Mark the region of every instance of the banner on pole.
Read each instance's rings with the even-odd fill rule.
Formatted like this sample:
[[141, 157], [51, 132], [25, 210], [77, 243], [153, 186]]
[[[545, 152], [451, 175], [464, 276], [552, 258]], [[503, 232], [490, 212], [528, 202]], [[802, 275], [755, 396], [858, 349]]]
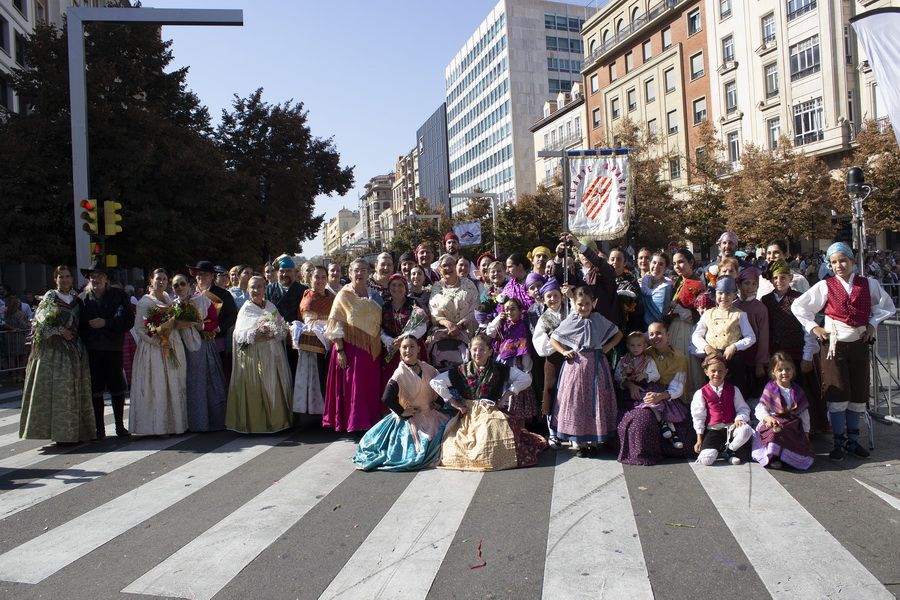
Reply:
[[850, 19], [868, 61], [874, 73], [878, 91], [877, 96], [878, 112], [886, 111], [894, 128], [894, 134], [900, 144], [900, 134], [897, 129], [900, 125], [900, 8], [884, 8], [870, 11]]
[[568, 219], [569, 229], [575, 236], [598, 240], [607, 240], [622, 237], [627, 231], [631, 215], [630, 180], [627, 155], [613, 155], [615, 156], [574, 157], [569, 160], [570, 178], [568, 197]]
[[479, 221], [474, 222], [460, 223], [453, 227], [454, 232], [459, 238], [461, 246], [469, 246], [481, 244], [481, 225]]

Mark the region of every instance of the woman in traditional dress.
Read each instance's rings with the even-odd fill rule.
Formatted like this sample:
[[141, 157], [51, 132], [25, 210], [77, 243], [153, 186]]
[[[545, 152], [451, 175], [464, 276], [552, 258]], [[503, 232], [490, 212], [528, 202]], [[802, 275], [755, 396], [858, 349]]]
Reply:
[[[513, 253], [506, 260], [507, 273], [509, 279], [503, 289], [502, 294], [508, 298], [512, 297], [517, 299], [522, 305], [522, 310], [527, 311], [534, 302], [533, 298], [529, 296], [526, 284], [529, 263], [525, 256], [520, 253]], [[504, 310], [498, 305], [497, 310], [498, 313]]]
[[[664, 456], [685, 458], [693, 454], [692, 444], [687, 443], [680, 449], [675, 447], [671, 441], [664, 439], [654, 411], [645, 409], [642, 404], [656, 405], [662, 403], [681, 402], [687, 410], [688, 404], [684, 393], [688, 369], [687, 357], [670, 343], [671, 336], [663, 322], [650, 323], [647, 333], [651, 347], [645, 352], [656, 364], [660, 377], [657, 383], [665, 388], [662, 392], [642, 392], [638, 385], [626, 381], [625, 388], [626, 395], [634, 404], [634, 408], [625, 413], [618, 425], [618, 433], [620, 442], [619, 461], [626, 464], [653, 465], [660, 461]], [[676, 437], [681, 440], [690, 440], [694, 438], [689, 412], [685, 410], [686, 417], [674, 423]]]
[[388, 286], [391, 275], [395, 273], [392, 255], [387, 252], [382, 252], [376, 258], [374, 271], [369, 278], [369, 288], [377, 293], [381, 304], [389, 302], [389, 295]]
[[448, 424], [441, 446], [441, 461], [439, 466], [452, 469], [482, 471], [499, 470], [536, 465], [539, 451], [547, 447], [547, 442], [541, 436], [527, 431], [521, 421], [509, 415], [500, 408], [508, 403], [512, 396], [528, 388], [532, 382], [530, 376], [516, 368], [492, 361], [491, 341], [482, 333], [473, 337], [470, 347], [471, 360], [432, 379], [431, 386], [441, 397], [459, 411], [460, 415]]
[[326, 336], [333, 341], [334, 346], [328, 369], [325, 403], [322, 426], [339, 431], [359, 431], [368, 429], [378, 422], [384, 414], [384, 408], [380, 400], [381, 395], [379, 359], [381, 355], [382, 345], [380, 336], [382, 312], [380, 294], [367, 286], [368, 276], [368, 263], [360, 258], [351, 263], [348, 271], [352, 281], [340, 290], [333, 303], [326, 330]]
[[130, 398], [129, 429], [132, 434], [157, 435], [181, 434], [188, 428], [186, 396], [186, 358], [180, 330], [175, 327], [176, 323], [171, 310], [173, 303], [166, 291], [169, 280], [167, 272], [160, 268], [154, 270], [151, 275], [149, 291], [138, 303], [134, 327], [130, 331], [138, 345], [134, 360]]
[[95, 438], [95, 427], [91, 396], [90, 374], [86, 349], [77, 335], [81, 313], [81, 301], [72, 291], [73, 277], [68, 266], [58, 266], [54, 271], [55, 289], [44, 294], [33, 320], [33, 345], [26, 369], [19, 433], [22, 439], [50, 439], [60, 445], [74, 444]]
[[325, 335], [325, 328], [335, 297], [327, 288], [327, 272], [323, 266], [316, 266], [311, 279], [311, 288], [305, 292], [298, 308], [298, 319], [292, 328], [294, 346], [299, 352], [293, 392], [293, 410], [295, 422], [311, 420], [313, 415], [319, 422], [324, 411], [324, 404], [328, 359], [331, 343]]
[[461, 279], [455, 269], [456, 260], [450, 254], [444, 254], [438, 261], [439, 269], [441, 273], [441, 280], [433, 284], [429, 302], [433, 327], [428, 342], [429, 354], [432, 358], [432, 365], [439, 369], [457, 365], [464, 361], [466, 349], [471, 335], [476, 325], [474, 315], [478, 302], [477, 290], [473, 282], [467, 278]]
[[382, 402], [392, 411], [363, 436], [353, 461], [360, 470], [410, 471], [424, 467], [433, 462], [440, 452], [442, 437], [449, 415], [439, 411], [435, 405], [438, 396], [430, 386], [431, 380], [438, 376], [437, 369], [419, 359], [420, 345], [412, 335], [403, 335], [400, 339], [398, 354], [401, 360], [382, 393]]
[[186, 392], [188, 428], [191, 432], [217, 431], [224, 429], [227, 392], [224, 372], [219, 354], [216, 349], [215, 337], [218, 327], [218, 314], [215, 307], [207, 297], [199, 294], [192, 296], [188, 279], [183, 275], [173, 276], [173, 289], [176, 295], [175, 304], [177, 310], [196, 310], [197, 321], [179, 320], [175, 323], [180, 329], [181, 337], [185, 346], [187, 379]]
[[265, 299], [265, 279], [260, 276], [253, 276], [249, 283], [250, 300], [244, 304], [239, 312], [233, 335], [234, 361], [228, 396], [225, 425], [227, 429], [243, 433], [273, 433], [289, 428], [291, 424], [291, 398], [292, 394], [291, 375], [283, 340], [288, 333], [288, 327], [274, 305]]
[[674, 270], [676, 277], [674, 281], [674, 291], [665, 321], [668, 323], [668, 337], [673, 347], [686, 357], [686, 379], [682, 398], [692, 399], [695, 391], [705, 385], [706, 379], [699, 361], [691, 349], [691, 336], [699, 317], [696, 307], [696, 300], [705, 293], [705, 283], [695, 276], [695, 258], [687, 248], [680, 248], [672, 257]]
[[381, 364], [381, 382], [383, 390], [392, 377], [400, 362], [398, 351], [403, 335], [410, 336], [421, 345], [420, 359], [425, 359], [426, 355], [422, 340], [428, 328], [428, 319], [425, 311], [418, 307], [413, 299], [407, 295], [408, 285], [402, 275], [396, 274], [391, 276], [389, 284], [389, 301], [385, 303], [382, 312], [381, 340], [384, 346], [383, 357]]
[[672, 282], [664, 275], [670, 261], [668, 255], [661, 250], [652, 254], [649, 269], [649, 273], [641, 279], [640, 285], [643, 298], [644, 314], [645, 323], [649, 326], [650, 323], [661, 320], [664, 316], [669, 307], [672, 295]]

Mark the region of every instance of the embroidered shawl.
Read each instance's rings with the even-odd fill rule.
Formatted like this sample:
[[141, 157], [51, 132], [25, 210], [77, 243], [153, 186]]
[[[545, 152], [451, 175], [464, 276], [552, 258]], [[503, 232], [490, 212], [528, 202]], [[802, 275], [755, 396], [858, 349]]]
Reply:
[[[353, 345], [366, 350], [372, 357], [380, 355], [382, 345], [380, 337], [382, 310], [378, 303], [368, 297], [362, 298], [356, 295], [351, 284], [347, 284], [342, 288], [334, 299], [328, 319], [326, 334], [329, 338], [341, 337]], [[343, 334], [337, 336], [333, 335], [339, 327], [343, 329]]]
[[529, 336], [528, 327], [525, 319], [520, 317], [518, 321], [514, 323], [506, 319], [498, 328], [496, 337], [493, 343], [493, 347], [496, 359], [505, 360], [518, 356], [523, 356], [528, 354], [527, 341]]
[[450, 382], [455, 391], [459, 393], [463, 400], [471, 400], [488, 399], [495, 402], [499, 400], [509, 375], [509, 367], [502, 364], [491, 361], [484, 367], [484, 371], [479, 375], [475, 362], [470, 360], [449, 371]]

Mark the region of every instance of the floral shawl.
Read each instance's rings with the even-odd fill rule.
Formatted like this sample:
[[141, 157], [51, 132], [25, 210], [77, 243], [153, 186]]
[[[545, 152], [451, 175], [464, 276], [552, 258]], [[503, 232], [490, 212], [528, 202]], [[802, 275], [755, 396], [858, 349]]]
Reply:
[[475, 362], [470, 360], [449, 371], [449, 379], [454, 390], [461, 395], [462, 400], [473, 400], [488, 399], [495, 402], [499, 400], [509, 375], [509, 367], [492, 361], [488, 363], [481, 375], [479, 375]]

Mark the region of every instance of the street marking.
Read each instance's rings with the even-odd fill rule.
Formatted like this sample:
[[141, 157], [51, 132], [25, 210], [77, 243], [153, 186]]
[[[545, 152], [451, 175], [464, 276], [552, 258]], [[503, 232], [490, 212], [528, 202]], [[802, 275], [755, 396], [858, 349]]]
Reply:
[[438, 469], [419, 473], [331, 582], [319, 599], [350, 598], [405, 600], [421, 599], [426, 596], [482, 478], [482, 473]]
[[[0, 435], [0, 447], [7, 446], [21, 441], [25, 438], [20, 438], [18, 430], [4, 435]], [[113, 415], [111, 407], [105, 407], [104, 416]], [[110, 435], [110, 425], [106, 425], [106, 429], [107, 435]], [[112, 428], [112, 434], [115, 434], [115, 428], [113, 423]]]
[[127, 593], [166, 596], [204, 600], [212, 598], [264, 550], [288, 530], [355, 470], [351, 459], [356, 448], [355, 443], [343, 441], [331, 444], [179, 550], [121, 591]]
[[575, 458], [564, 452], [559, 452], [555, 469], [543, 582], [542, 598], [549, 600], [564, 599], [569, 600], [605, 598], [653, 599], [653, 594], [622, 466], [617, 461]]
[[21, 416], [21, 412], [19, 411], [14, 414], [4, 417], [0, 417], [0, 427], [4, 427], [10, 425], [14, 423], [18, 424]]
[[900, 511], [900, 499], [897, 498], [859, 480], [854, 478], [854, 480], [887, 503], [895, 509]]
[[776, 599], [843, 597], [894, 600], [893, 595], [768, 472], [755, 462], [739, 467], [730, 466], [712, 467], [692, 464], [694, 473], [770, 594]]
[[288, 435], [274, 437], [241, 437], [195, 459], [29, 541], [0, 555], [0, 580], [24, 583], [38, 583], [118, 536], [194, 493], [285, 440]]
[[187, 436], [178, 438], [160, 439], [142, 439], [123, 447], [87, 461], [58, 470], [44, 477], [29, 481], [26, 486], [0, 496], [0, 520], [86, 483], [93, 481], [110, 473], [193, 437]]

